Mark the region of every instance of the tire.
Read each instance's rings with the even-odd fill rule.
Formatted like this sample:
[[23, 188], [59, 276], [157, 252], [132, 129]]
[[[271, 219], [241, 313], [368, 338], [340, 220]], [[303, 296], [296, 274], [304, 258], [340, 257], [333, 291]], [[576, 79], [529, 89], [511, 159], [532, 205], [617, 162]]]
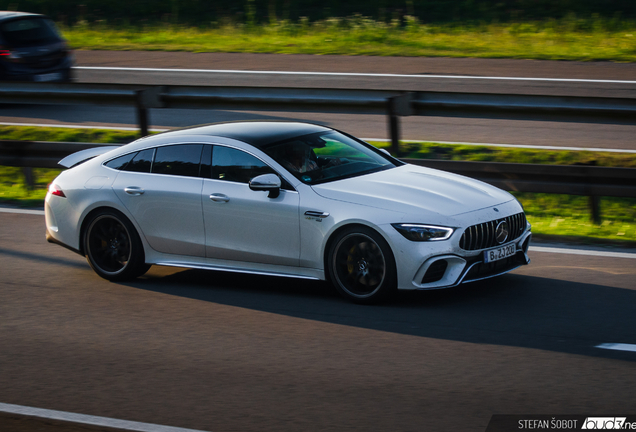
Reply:
[[381, 300], [386, 300], [397, 292], [397, 281], [395, 260], [392, 251], [387, 243], [376, 231], [366, 227], [352, 227], [337, 234], [330, 246], [327, 261], [329, 279], [339, 293], [347, 299], [356, 303], [367, 304], [376, 303]]
[[151, 267], [145, 263], [145, 258], [141, 241], [135, 229], [128, 219], [117, 211], [105, 209], [93, 215], [87, 223], [83, 241], [84, 249], [89, 265], [102, 278], [112, 281], [121, 281], [133, 279], [144, 274]]

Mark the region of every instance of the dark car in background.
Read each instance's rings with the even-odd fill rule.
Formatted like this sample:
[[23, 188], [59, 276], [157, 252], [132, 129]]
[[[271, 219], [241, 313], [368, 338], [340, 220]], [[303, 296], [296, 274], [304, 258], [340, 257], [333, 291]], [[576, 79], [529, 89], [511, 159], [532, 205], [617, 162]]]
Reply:
[[0, 11], [0, 80], [9, 80], [43, 82], [57, 82], [70, 81], [72, 77], [73, 54], [69, 49], [66, 41], [61, 35], [52, 20], [44, 15], [20, 12]]

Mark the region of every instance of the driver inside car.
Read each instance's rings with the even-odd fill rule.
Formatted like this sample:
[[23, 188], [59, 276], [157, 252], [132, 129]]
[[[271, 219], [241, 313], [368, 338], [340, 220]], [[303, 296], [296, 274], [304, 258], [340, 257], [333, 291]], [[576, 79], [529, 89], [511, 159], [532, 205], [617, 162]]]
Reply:
[[304, 173], [318, 169], [317, 159], [313, 151], [308, 145], [301, 143], [291, 143], [286, 146], [285, 151], [284, 161], [288, 168], [295, 172]]

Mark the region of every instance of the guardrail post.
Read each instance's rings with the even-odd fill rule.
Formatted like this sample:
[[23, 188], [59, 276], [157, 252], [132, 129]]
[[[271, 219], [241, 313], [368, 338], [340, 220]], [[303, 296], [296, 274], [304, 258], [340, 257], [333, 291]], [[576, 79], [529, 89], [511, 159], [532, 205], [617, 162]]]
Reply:
[[593, 223], [600, 226], [601, 222], [600, 196], [589, 196], [588, 199], [590, 209]]
[[411, 103], [412, 99], [412, 93], [406, 93], [399, 96], [395, 96], [387, 99], [387, 110], [389, 135], [391, 142], [391, 152], [393, 156], [398, 157], [400, 156], [399, 142], [401, 137], [400, 130], [399, 116], [408, 116], [413, 114]]
[[135, 101], [137, 113], [137, 117], [140, 130], [140, 136], [143, 137], [149, 134], [148, 128], [149, 122], [149, 117], [148, 108], [159, 108], [163, 107], [161, 100], [162, 87], [153, 87], [148, 89], [138, 90], [135, 91], [136, 95]]
[[30, 191], [34, 189], [35, 185], [33, 170], [31, 167], [23, 167], [22, 169], [25, 180], [26, 189]]
[[137, 100], [136, 102], [137, 118], [140, 131], [140, 137], [148, 136], [148, 112], [147, 110], [140, 101], [140, 95], [139, 97], [141, 91], [137, 91]]
[[395, 115], [392, 100], [394, 98], [390, 98], [388, 104], [388, 121], [389, 135], [391, 143], [391, 154], [396, 157], [400, 157], [399, 140], [400, 140], [399, 119], [397, 115]]

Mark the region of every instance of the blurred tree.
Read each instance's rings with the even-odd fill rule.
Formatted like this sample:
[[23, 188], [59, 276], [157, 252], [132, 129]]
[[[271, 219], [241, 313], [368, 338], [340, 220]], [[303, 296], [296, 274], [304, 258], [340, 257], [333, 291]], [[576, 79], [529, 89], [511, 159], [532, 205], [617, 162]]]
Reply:
[[[357, 14], [375, 19], [390, 20], [394, 13], [416, 16], [422, 22], [484, 21], [491, 22], [495, 20], [500, 22], [525, 20], [560, 19], [570, 16], [588, 18], [595, 14], [601, 18], [614, 19], [617, 15], [624, 19], [636, 19], [636, 0], [419, 0], [350, 0], [346, 2], [334, 0], [283, 0], [283, 4], [277, 4], [276, 0], [248, 0], [244, 3], [201, 0], [80, 0], [85, 7], [85, 19], [89, 21], [104, 20], [109, 23], [130, 23], [161, 21], [167, 15], [182, 24], [199, 25], [229, 17], [255, 23], [274, 22], [281, 18], [295, 21], [304, 16], [313, 21], [332, 17], [345, 17]], [[65, 16], [69, 23], [79, 22], [82, 14], [76, 0], [0, 0], [0, 10], [18, 9], [22, 11], [45, 13], [57, 20]], [[277, 7], [282, 7], [282, 13]]]

